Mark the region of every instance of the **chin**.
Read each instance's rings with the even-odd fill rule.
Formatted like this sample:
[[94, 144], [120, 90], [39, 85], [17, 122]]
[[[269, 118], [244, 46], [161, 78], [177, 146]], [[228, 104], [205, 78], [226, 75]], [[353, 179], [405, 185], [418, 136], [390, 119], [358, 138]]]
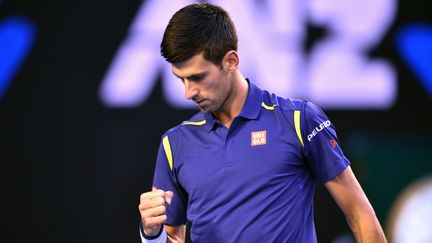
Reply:
[[206, 108], [198, 108], [204, 113], [211, 113], [214, 112]]
[[199, 107], [200, 110], [204, 113], [212, 113], [216, 111], [218, 109], [215, 109], [211, 107], [207, 106], [208, 107]]

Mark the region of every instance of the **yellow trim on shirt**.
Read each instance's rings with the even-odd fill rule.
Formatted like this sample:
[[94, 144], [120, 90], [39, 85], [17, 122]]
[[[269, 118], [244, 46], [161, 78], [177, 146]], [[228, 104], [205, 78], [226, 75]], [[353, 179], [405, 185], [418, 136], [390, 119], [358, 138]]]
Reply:
[[294, 124], [296, 132], [297, 135], [302, 145], [303, 147], [304, 145], [301, 133], [300, 124], [300, 112], [299, 110], [295, 110], [294, 113]]
[[200, 126], [206, 124], [206, 120], [201, 120], [203, 121], [193, 122], [187, 121], [182, 124], [184, 125], [189, 125]]
[[276, 105], [277, 104], [274, 104], [271, 106], [266, 105], [263, 101], [261, 105], [261, 106], [267, 110], [274, 110]]
[[165, 153], [167, 157], [168, 162], [171, 170], [173, 169], [173, 161], [171, 148], [168, 136], [165, 136], [163, 139], [163, 145]]

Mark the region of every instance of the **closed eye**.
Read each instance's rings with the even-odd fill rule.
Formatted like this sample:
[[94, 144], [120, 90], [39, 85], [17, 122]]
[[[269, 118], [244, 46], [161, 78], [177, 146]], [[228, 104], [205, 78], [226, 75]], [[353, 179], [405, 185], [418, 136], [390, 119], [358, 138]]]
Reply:
[[203, 80], [207, 75], [207, 73], [199, 73], [201, 74], [197, 74], [189, 76], [187, 79], [191, 81], [195, 81], [195, 82]]
[[196, 82], [198, 82], [206, 78], [208, 74], [209, 73], [206, 72], [202, 73], [196, 74], [183, 78], [184, 77], [180, 77], [175, 74], [174, 74], [177, 78], [181, 80], [182, 84], [183, 82], [184, 84], [185, 80]]

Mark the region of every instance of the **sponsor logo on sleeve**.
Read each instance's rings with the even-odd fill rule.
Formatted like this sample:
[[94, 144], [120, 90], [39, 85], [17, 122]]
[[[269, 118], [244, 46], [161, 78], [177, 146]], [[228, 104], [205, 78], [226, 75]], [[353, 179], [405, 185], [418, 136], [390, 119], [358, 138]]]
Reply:
[[331, 124], [332, 123], [328, 120], [326, 121], [325, 121], [321, 123], [316, 127], [312, 130], [312, 131], [307, 137], [308, 141], [311, 141], [314, 136], [315, 136], [321, 131], [325, 128], [330, 126]]

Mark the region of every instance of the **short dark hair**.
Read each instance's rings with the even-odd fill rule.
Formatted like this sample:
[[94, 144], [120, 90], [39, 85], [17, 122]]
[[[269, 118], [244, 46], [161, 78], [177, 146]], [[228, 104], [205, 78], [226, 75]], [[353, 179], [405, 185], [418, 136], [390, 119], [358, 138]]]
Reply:
[[238, 40], [235, 27], [228, 13], [220, 7], [206, 3], [196, 3], [184, 7], [176, 12], [170, 20], [165, 30], [161, 45], [161, 54], [169, 63], [177, 63], [182, 62], [202, 52], [205, 59], [213, 63], [218, 66], [222, 66], [222, 60], [224, 56], [228, 51], [233, 50], [237, 51], [237, 44]]

